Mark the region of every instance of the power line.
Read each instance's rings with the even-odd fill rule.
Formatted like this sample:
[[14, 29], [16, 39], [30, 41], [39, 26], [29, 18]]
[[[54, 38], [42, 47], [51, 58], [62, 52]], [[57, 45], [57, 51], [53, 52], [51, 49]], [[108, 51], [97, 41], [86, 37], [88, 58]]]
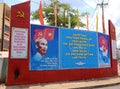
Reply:
[[[90, 25], [90, 28], [92, 28], [93, 29], [94, 28], [95, 19], [93, 18], [93, 19]], [[96, 8], [94, 9], [94, 12], [93, 15], [94, 15], [97, 9], [97, 5]], [[94, 17], [94, 16], [93, 16]]]
[[[116, 19], [115, 15], [114, 17], [113, 15], [114, 14], [112, 14], [106, 10], [104, 11], [107, 12], [108, 15], [114, 19]], [[115, 22], [120, 23], [120, 19], [119, 19]]]
[[85, 4], [91, 8], [94, 8], [88, 4], [85, 0], [82, 0]]

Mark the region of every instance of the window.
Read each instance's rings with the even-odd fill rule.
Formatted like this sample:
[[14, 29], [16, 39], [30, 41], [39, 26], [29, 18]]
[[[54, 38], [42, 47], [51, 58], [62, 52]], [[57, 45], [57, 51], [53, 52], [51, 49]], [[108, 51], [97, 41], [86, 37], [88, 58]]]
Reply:
[[10, 33], [10, 27], [6, 25], [5, 26], [5, 31], [6, 33]]
[[5, 46], [2, 46], [6, 49], [10, 48], [9, 47], [9, 41], [4, 39], [4, 43], [2, 44]]
[[6, 8], [5, 13], [5, 17], [6, 15], [9, 19], [10, 17], [10, 9], [6, 4], [6, 6], [5, 10]]

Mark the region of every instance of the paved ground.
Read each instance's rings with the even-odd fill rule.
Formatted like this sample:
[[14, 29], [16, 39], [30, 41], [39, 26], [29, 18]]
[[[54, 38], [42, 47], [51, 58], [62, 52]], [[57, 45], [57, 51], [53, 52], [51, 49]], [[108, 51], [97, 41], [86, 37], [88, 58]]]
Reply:
[[0, 85], [0, 89], [82, 89], [80, 88], [85, 89], [87, 89], [85, 88], [90, 89], [94, 87], [108, 86], [113, 85], [120, 84], [120, 77], [119, 76], [117, 77], [111, 77], [99, 79], [91, 80], [87, 80], [75, 81], [63, 82], [49, 83], [42, 83], [36, 84], [22, 85], [10, 86], [6, 86], [3, 84]]

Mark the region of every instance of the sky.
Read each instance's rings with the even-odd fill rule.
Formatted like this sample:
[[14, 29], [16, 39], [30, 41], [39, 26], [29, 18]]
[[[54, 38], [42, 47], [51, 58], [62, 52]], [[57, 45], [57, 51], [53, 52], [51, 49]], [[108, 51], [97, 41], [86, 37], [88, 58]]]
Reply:
[[[78, 9], [80, 14], [84, 12], [88, 12], [89, 14], [89, 28], [91, 29], [95, 29], [95, 25], [96, 13], [98, 13], [99, 29], [101, 29], [102, 29], [101, 20], [102, 11], [100, 6], [97, 6], [97, 4], [101, 4], [102, 2], [103, 1], [104, 3], [108, 3], [109, 4], [104, 7], [105, 24], [105, 26], [106, 30], [108, 27], [107, 25], [109, 24], [107, 22], [109, 18], [113, 23], [116, 29], [117, 40], [118, 42], [117, 46], [119, 46], [120, 48], [120, 10], [119, 12], [120, 6], [120, 0], [59, 0], [61, 3], [65, 3], [70, 4], [71, 7], [75, 9]], [[13, 5], [27, 1], [29, 0], [0, 0], [1, 2], [5, 2], [6, 3], [10, 6]], [[38, 9], [40, 0], [31, 0], [31, 11], [33, 11], [37, 9]], [[32, 21], [37, 24], [38, 23], [40, 22], [38, 21]], [[45, 1], [47, 3], [49, 3], [49, 0], [42, 0]], [[101, 33], [102, 30], [100, 30]]]

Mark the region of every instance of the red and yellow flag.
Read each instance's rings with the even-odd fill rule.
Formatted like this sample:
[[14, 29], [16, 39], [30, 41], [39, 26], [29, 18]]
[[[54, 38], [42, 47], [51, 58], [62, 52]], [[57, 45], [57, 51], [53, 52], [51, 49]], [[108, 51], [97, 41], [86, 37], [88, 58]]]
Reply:
[[42, 10], [42, 2], [40, 0], [39, 11], [38, 9], [39, 13], [39, 20], [42, 26], [43, 24], [44, 26], [44, 20]]

